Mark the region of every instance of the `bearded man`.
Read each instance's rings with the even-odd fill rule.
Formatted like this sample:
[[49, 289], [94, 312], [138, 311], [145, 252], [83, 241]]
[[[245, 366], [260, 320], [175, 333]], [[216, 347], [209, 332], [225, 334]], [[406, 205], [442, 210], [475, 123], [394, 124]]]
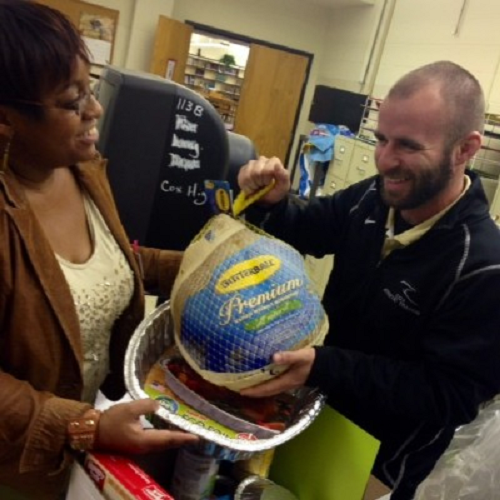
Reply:
[[239, 173], [239, 187], [249, 195], [275, 180], [274, 188], [261, 200], [262, 206], [252, 215], [255, 223], [259, 217], [265, 230], [295, 246], [300, 252], [318, 257], [335, 254], [335, 263], [323, 300], [331, 327], [324, 346], [274, 354], [274, 362], [290, 366], [281, 377], [241, 392], [252, 397], [267, 396], [304, 385], [320, 388], [328, 397], [329, 404], [382, 442], [372, 473], [392, 490], [391, 500], [409, 500], [449, 444], [456, 427], [473, 420], [480, 406], [500, 392], [500, 310], [497, 292], [500, 288], [500, 232], [489, 215], [489, 208], [479, 177], [466, 166], [481, 146], [484, 118], [484, 95], [476, 78], [463, 68], [445, 60], [418, 68], [399, 79], [380, 106], [375, 151], [378, 174], [331, 196], [317, 197], [304, 206], [292, 201], [289, 174], [278, 158], [260, 158], [244, 166]]

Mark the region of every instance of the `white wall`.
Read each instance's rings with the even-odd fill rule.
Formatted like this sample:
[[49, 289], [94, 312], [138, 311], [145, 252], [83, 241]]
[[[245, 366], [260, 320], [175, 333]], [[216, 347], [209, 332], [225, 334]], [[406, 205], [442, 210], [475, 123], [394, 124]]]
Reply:
[[245, 36], [314, 54], [314, 58], [299, 119], [296, 136], [292, 150], [294, 152], [298, 135], [309, 132], [311, 125], [307, 119], [315, 86], [323, 63], [323, 53], [326, 48], [325, 40], [331, 16], [336, 11], [320, 5], [305, 3], [300, 0], [235, 0], [91, 0], [92, 3], [119, 10], [120, 14], [113, 64], [137, 70], [148, 71], [158, 16], [163, 15], [182, 21], [188, 20]]
[[488, 112], [496, 114], [500, 114], [500, 65], [497, 64], [495, 78], [493, 82], [492, 87], [489, 93], [488, 98], [489, 101]]
[[305, 3], [300, 0], [251, 0], [183, 0], [175, 0], [173, 15], [175, 19], [182, 21], [188, 20], [246, 36], [314, 54], [314, 59], [305, 94], [291, 156], [292, 162], [298, 135], [309, 132], [311, 125], [307, 119], [319, 71], [322, 66], [326, 35], [330, 17], [333, 11], [324, 7]]
[[[394, 0], [394, 10], [378, 67], [374, 67], [375, 75], [374, 86], [366, 91], [377, 97], [383, 97], [391, 85], [403, 74], [423, 64], [441, 59], [451, 60], [466, 67], [480, 80], [485, 92], [491, 113], [500, 113], [500, 39], [498, 35], [500, 22], [500, 0], [469, 0], [464, 11], [461, 24], [457, 27], [464, 0]], [[323, 65], [319, 71], [318, 83], [354, 91], [362, 91], [359, 81], [364, 72], [384, 0], [375, 0], [375, 8], [351, 7], [334, 11], [328, 30]], [[388, 7], [386, 16], [390, 13]]]
[[153, 50], [154, 40], [159, 16], [162, 15], [169, 17], [173, 17], [174, 0], [135, 0], [135, 7], [133, 17], [133, 22], [130, 37], [129, 48], [125, 64], [127, 68], [144, 71], [149, 71], [150, 64]]
[[500, 0], [468, 0], [459, 33], [454, 36], [463, 0], [374, 0], [374, 6], [355, 6], [330, 10], [318, 5], [305, 4], [299, 0], [200, 0], [90, 0], [94, 3], [120, 11], [113, 64], [139, 70], [148, 70], [157, 21], [160, 14], [182, 20], [190, 20], [254, 38], [306, 51], [315, 55], [298, 127], [298, 133], [306, 133], [310, 127], [307, 117], [315, 84], [322, 84], [359, 92], [372, 90], [361, 87], [360, 81], [365, 71], [382, 7], [386, 1], [395, 6], [379, 64], [373, 59], [374, 85], [372, 95], [383, 97], [391, 85], [404, 73], [422, 64], [440, 59], [449, 59], [463, 65], [478, 77], [484, 88], [491, 112], [500, 113], [500, 38], [498, 34], [500, 18]]
[[470, 70], [481, 82], [491, 109], [497, 112], [500, 108], [500, 78], [498, 70], [500, 55], [500, 38], [498, 34], [500, 18], [500, 0], [469, 0], [462, 19], [462, 24], [457, 26], [463, 0], [398, 0], [378, 72], [373, 93], [377, 96], [383, 97], [391, 85], [403, 74], [423, 64], [442, 59], [452, 60]]
[[318, 84], [325, 85], [355, 92], [362, 92], [364, 86], [362, 80], [366, 76], [365, 74], [379, 19], [383, 9], [384, 0], [376, 0], [373, 6], [363, 6], [349, 7], [333, 11], [330, 20], [325, 41], [325, 51], [322, 66], [319, 73]]
[[[383, 97], [391, 85], [406, 72], [425, 63], [441, 59], [448, 59], [461, 64], [477, 76], [483, 86], [491, 113], [500, 113], [500, 38], [498, 34], [500, 18], [500, 0], [468, 0], [459, 30], [455, 33], [464, 0], [374, 0], [374, 6], [353, 6], [330, 10], [319, 5], [305, 4], [299, 0], [181, 0], [91, 0], [97, 4], [120, 11], [113, 63], [133, 69], [148, 71], [158, 16], [165, 15], [181, 21], [189, 20], [224, 30], [315, 54], [296, 134], [308, 133], [311, 126], [307, 119], [315, 85], [322, 84]], [[374, 55], [367, 84], [363, 87], [361, 81], [366, 69], [383, 6], [394, 5], [391, 19], [386, 8], [384, 20], [388, 23], [387, 37], [379, 59]], [[368, 85], [373, 78], [373, 89]]]

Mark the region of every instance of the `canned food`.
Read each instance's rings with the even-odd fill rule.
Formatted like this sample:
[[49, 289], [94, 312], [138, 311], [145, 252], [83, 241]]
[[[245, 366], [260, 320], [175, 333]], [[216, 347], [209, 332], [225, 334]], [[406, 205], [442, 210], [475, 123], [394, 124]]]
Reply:
[[238, 487], [235, 493], [234, 500], [298, 500], [296, 496], [288, 490], [278, 485], [272, 481], [258, 476], [251, 476], [244, 480]]
[[234, 474], [240, 481], [251, 476], [259, 476], [263, 478], [267, 478], [270, 470], [275, 451], [275, 449], [271, 449], [260, 453], [257, 453], [248, 459], [235, 462], [234, 467]]
[[213, 491], [216, 477], [219, 469], [219, 462], [217, 459], [198, 453], [187, 448], [181, 448], [178, 453], [175, 465], [171, 489], [176, 500], [204, 500], [209, 498]]

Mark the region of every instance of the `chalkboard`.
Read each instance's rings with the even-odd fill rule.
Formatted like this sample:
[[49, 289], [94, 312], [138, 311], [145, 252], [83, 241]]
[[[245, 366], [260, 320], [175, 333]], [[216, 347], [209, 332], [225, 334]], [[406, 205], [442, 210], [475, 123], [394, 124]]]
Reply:
[[98, 86], [98, 98], [105, 108], [105, 112], [99, 123], [100, 134], [99, 149], [109, 161], [108, 173], [122, 221], [131, 240], [137, 240], [146, 246], [168, 249], [184, 249], [212, 214], [207, 203], [203, 185], [205, 179], [225, 179], [228, 171], [229, 150], [227, 134], [222, 120], [210, 103], [190, 89], [156, 76], [107, 66], [102, 74]]

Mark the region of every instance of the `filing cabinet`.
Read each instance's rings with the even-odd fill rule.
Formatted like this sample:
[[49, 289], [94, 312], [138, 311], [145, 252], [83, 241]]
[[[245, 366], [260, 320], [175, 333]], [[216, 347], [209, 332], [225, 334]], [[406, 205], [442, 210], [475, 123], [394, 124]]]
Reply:
[[[374, 158], [374, 145], [356, 139], [343, 136], [337, 136], [335, 140], [334, 153], [334, 158], [330, 164], [326, 175], [323, 190], [323, 195], [333, 195], [338, 191], [350, 185], [372, 176], [376, 174], [376, 168]], [[305, 266], [313, 284], [320, 296], [323, 295], [327, 283], [334, 264], [334, 259], [331, 254], [320, 259], [317, 259], [311, 256], [306, 256], [305, 261]]]
[[334, 151], [334, 157], [327, 173], [331, 173], [344, 181], [347, 175], [352, 156], [355, 146], [356, 141], [352, 138], [340, 135], [335, 138]]
[[325, 195], [332, 195], [336, 192], [344, 188], [345, 186], [345, 181], [335, 175], [330, 175], [325, 178], [325, 181], [323, 191]]
[[346, 186], [356, 183], [376, 174], [376, 170], [374, 156], [374, 145], [365, 143], [358, 141], [355, 146], [352, 155], [346, 179]]

